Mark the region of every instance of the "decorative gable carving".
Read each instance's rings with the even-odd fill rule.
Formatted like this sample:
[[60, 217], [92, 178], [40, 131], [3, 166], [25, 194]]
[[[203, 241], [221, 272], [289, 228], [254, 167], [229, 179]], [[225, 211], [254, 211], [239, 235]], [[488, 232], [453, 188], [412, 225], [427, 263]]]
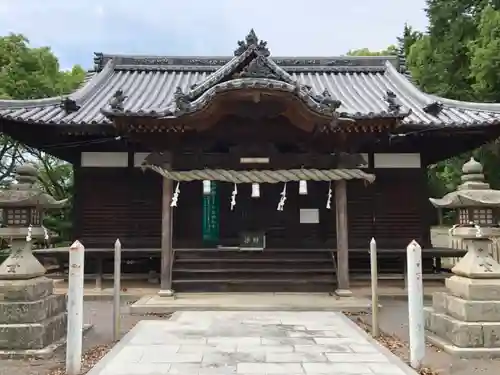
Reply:
[[[326, 88], [321, 94], [313, 92], [312, 88], [302, 84], [270, 58], [270, 53], [267, 47], [267, 42], [259, 40], [253, 28], [243, 41], [238, 41], [238, 47], [233, 58], [202, 81], [190, 86], [189, 88], [177, 87], [174, 93], [172, 100], [166, 108], [151, 114], [157, 117], [165, 117], [174, 118], [192, 114], [203, 109], [221, 92], [241, 90], [277, 90], [282, 93], [287, 92], [300, 100], [311, 110], [324, 118], [330, 119], [329, 126], [336, 127], [340, 120], [345, 120], [337, 110], [341, 106], [341, 102], [332, 97]], [[112, 112], [123, 111], [123, 105], [126, 98], [122, 90], [118, 90], [109, 104]], [[256, 110], [252, 107], [250, 114], [260, 116]], [[274, 110], [280, 113], [284, 110], [275, 106]], [[268, 116], [269, 110], [261, 107]], [[241, 103], [243, 107], [249, 103]]]
[[250, 49], [254, 49], [262, 55], [266, 57], [270, 57], [270, 52], [267, 46], [267, 42], [259, 39], [252, 28], [249, 33], [246, 37], [244, 41], [238, 41], [238, 48], [234, 51], [234, 55], [239, 56], [246, 52], [246, 51]]
[[255, 58], [245, 67], [241, 71], [234, 74], [232, 78], [264, 78], [271, 79], [280, 80], [281, 78], [271, 67], [266, 60], [267, 58], [261, 55], [260, 55]]

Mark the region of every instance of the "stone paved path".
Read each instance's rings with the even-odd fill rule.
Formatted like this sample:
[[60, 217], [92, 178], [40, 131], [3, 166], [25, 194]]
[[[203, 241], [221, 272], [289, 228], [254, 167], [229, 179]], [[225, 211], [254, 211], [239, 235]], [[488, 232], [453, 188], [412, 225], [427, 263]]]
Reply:
[[373, 341], [349, 319], [340, 313], [328, 312], [267, 312], [245, 311], [234, 312], [224, 311], [177, 312], [169, 321], [142, 321], [100, 362], [87, 375], [161, 375], [165, 374], [202, 375], [208, 374], [219, 375], [234, 374], [251, 375], [280, 374], [293, 375], [297, 374], [374, 375], [412, 375], [416, 374], [396, 357]]

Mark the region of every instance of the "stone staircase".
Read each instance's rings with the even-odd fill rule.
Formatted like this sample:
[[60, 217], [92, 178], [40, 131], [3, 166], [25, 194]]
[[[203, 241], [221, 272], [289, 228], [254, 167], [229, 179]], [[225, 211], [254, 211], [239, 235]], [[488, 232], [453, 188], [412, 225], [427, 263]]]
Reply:
[[[327, 249], [271, 249], [248, 251], [243, 251], [236, 249], [212, 249], [176, 249], [174, 255], [172, 281], [175, 292], [334, 292], [337, 284], [337, 278], [331, 251]], [[401, 249], [379, 253], [379, 279], [394, 280], [402, 279], [405, 266], [405, 251]], [[351, 280], [370, 280], [370, 257], [368, 249], [349, 249], [349, 267]], [[423, 259], [423, 268], [426, 273], [432, 272], [432, 259]]]
[[243, 251], [235, 249], [182, 249], [175, 251], [173, 270], [173, 289], [177, 292], [334, 292], [336, 285], [336, 275], [330, 251], [321, 249], [296, 250], [290, 249], [266, 249], [262, 251]]

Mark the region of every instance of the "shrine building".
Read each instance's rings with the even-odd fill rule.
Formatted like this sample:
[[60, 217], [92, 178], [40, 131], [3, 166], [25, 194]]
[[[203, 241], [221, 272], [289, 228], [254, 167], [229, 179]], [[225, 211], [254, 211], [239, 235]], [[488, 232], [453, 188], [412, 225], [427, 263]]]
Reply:
[[[64, 160], [74, 165], [73, 238], [81, 241], [87, 249], [86, 261], [90, 265], [107, 248], [112, 263], [112, 243], [119, 238], [128, 255], [154, 263], [152, 267], [161, 275], [161, 291], [344, 291], [348, 294], [350, 279], [369, 272], [368, 242], [375, 237], [384, 260], [379, 263], [382, 274], [402, 270], [401, 256], [409, 242], [415, 238], [425, 249], [430, 249], [430, 227], [436, 214], [429, 202], [426, 166], [475, 148], [500, 136], [500, 104], [472, 103], [446, 99], [423, 93], [412, 83], [401, 56], [339, 57], [272, 57], [271, 48], [251, 31], [231, 56], [169, 57], [95, 54], [95, 67], [80, 89], [62, 98], [0, 101], [0, 130], [14, 139]], [[432, 261], [424, 260], [424, 272], [432, 272]], [[143, 272], [151, 271], [145, 262]]]

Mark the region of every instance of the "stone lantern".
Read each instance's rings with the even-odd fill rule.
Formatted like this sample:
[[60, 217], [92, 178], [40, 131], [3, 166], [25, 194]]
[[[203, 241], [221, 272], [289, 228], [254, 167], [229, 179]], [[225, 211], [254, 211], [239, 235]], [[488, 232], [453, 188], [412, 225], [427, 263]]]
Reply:
[[11, 184], [9, 188], [0, 192], [0, 237], [8, 240], [11, 245], [11, 254], [0, 266], [0, 279], [27, 279], [45, 275], [45, 269], [33, 255], [31, 249], [31, 243], [33, 239], [43, 239], [48, 234], [42, 224], [44, 212], [49, 209], [63, 208], [67, 200], [57, 201], [52, 197], [34, 186], [37, 180], [37, 171], [32, 164], [20, 165], [16, 170], [16, 176], [17, 184]]
[[66, 303], [64, 295], [53, 295], [53, 281], [43, 276], [46, 270], [32, 253], [32, 239], [45, 239], [47, 233], [42, 225], [43, 215], [46, 210], [64, 207], [66, 200], [58, 201], [35, 186], [37, 179], [37, 171], [33, 165], [27, 164], [17, 167], [16, 172], [17, 184], [12, 184], [6, 189], [0, 191], [0, 236], [11, 244], [10, 256], [0, 265], [0, 356], [47, 355], [55, 342], [63, 338], [66, 331]]
[[456, 190], [439, 199], [430, 199], [431, 203], [438, 208], [449, 208], [458, 210], [458, 222], [451, 230], [453, 236], [461, 238], [468, 253], [452, 268], [453, 275], [445, 280], [447, 291], [434, 293], [432, 308], [425, 308], [425, 325], [429, 338], [432, 343], [448, 352], [464, 357], [500, 357], [500, 265], [490, 254], [488, 249], [492, 242], [491, 238], [500, 238], [500, 228], [497, 223], [497, 211], [500, 206], [500, 190], [494, 190], [485, 182], [482, 165], [472, 158], [462, 167], [462, 183]]
[[495, 227], [499, 219], [500, 197], [500, 190], [493, 190], [488, 183], [485, 182], [482, 165], [473, 158], [463, 165], [461, 178], [462, 184], [458, 186], [456, 191], [450, 193], [439, 199], [430, 198], [431, 203], [438, 208], [449, 208], [457, 210], [457, 224], [462, 225], [466, 225], [472, 223], [482, 226], [491, 227]]

